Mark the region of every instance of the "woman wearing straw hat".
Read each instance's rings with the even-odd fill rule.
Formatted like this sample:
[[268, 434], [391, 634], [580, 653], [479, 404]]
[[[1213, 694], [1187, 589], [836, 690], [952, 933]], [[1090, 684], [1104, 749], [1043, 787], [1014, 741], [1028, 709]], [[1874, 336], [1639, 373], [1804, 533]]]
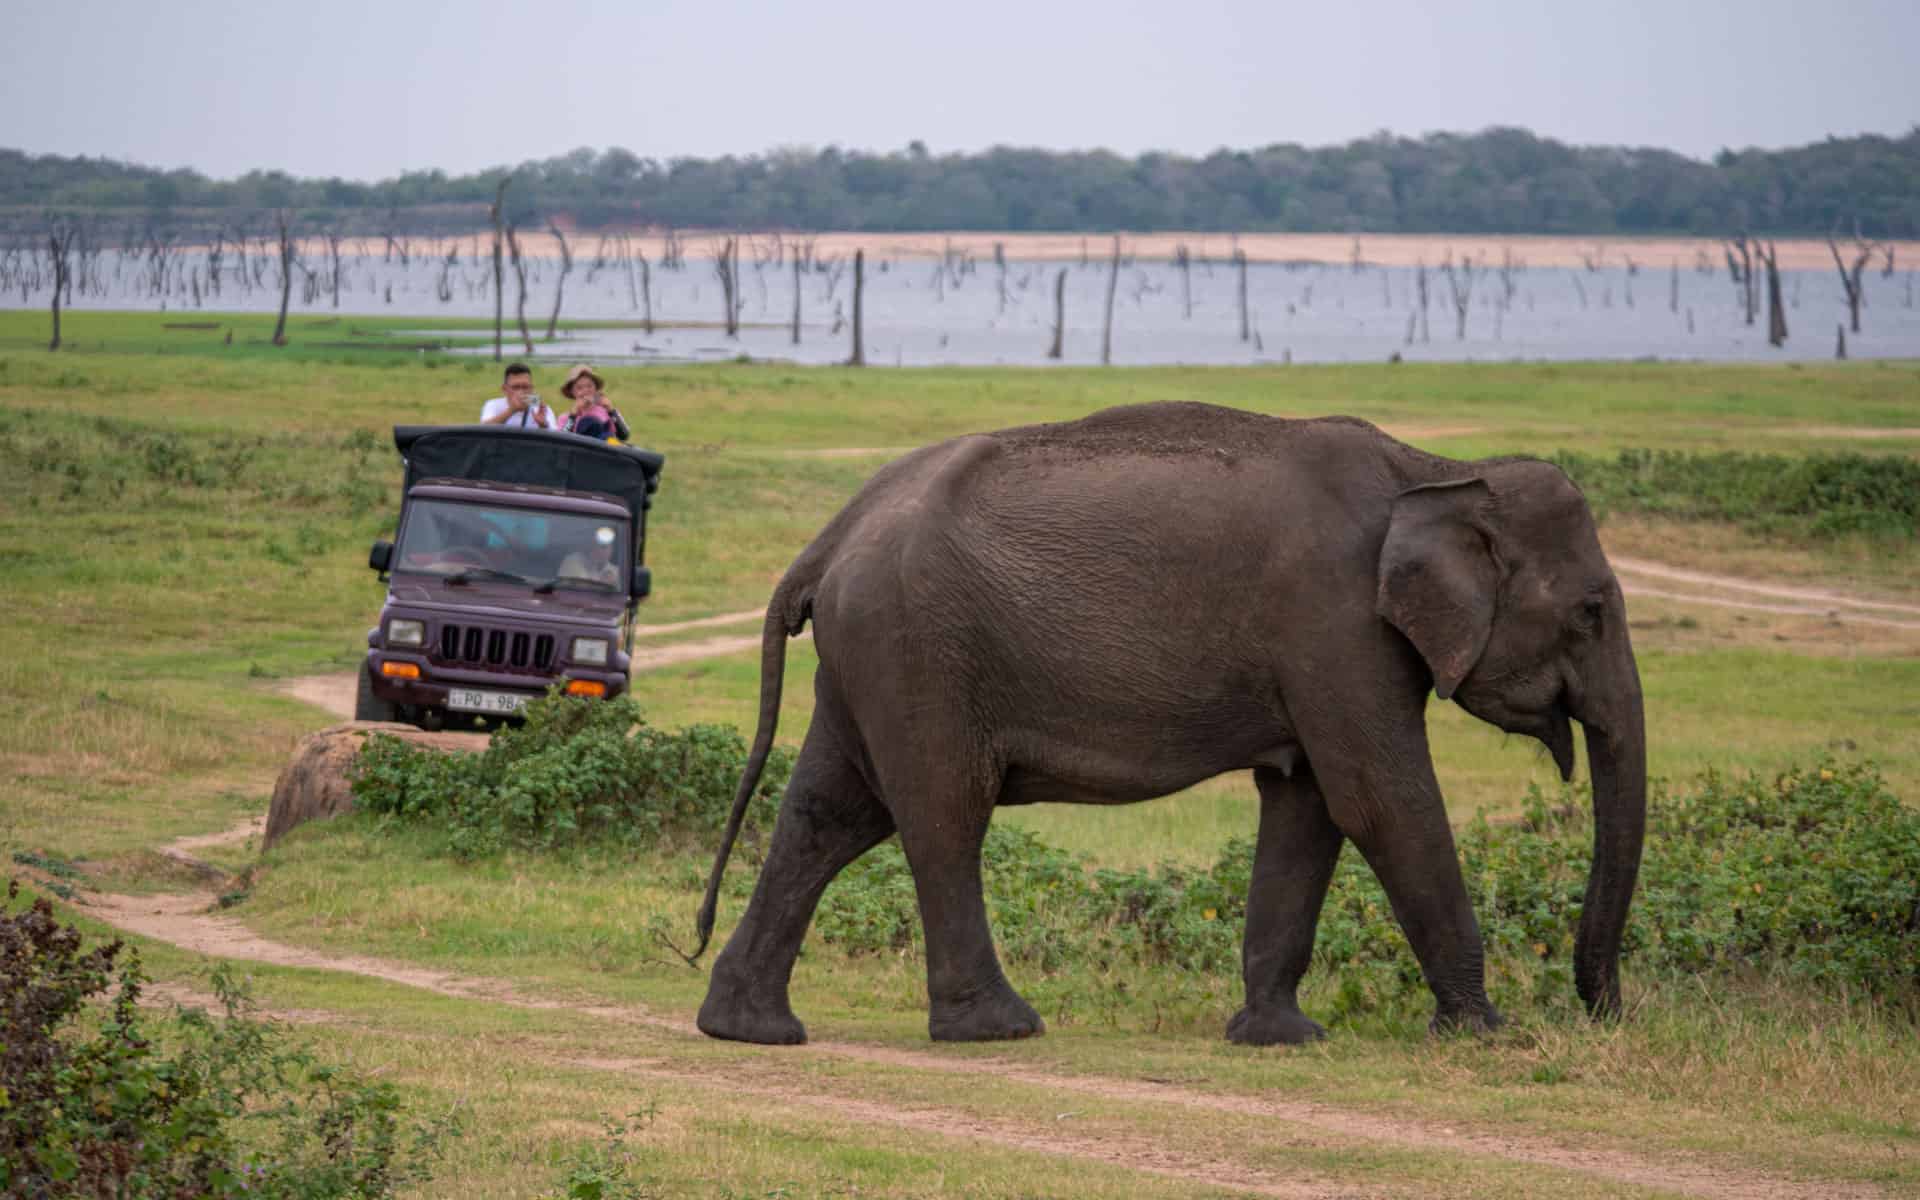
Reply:
[[606, 401], [602, 390], [604, 383], [589, 365], [579, 364], [569, 370], [561, 387], [561, 394], [574, 403], [565, 427], [573, 433], [602, 440], [626, 441], [629, 431], [623, 418]]

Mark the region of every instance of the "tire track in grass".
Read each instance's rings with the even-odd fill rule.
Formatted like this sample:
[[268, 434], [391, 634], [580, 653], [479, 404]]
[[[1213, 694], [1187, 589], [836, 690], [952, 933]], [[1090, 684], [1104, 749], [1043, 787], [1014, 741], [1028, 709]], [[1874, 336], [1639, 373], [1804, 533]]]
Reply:
[[[1626, 556], [1610, 556], [1610, 562], [1622, 579], [1622, 589], [1630, 596], [1639, 595], [1685, 603], [1774, 614], [1825, 617], [1836, 621], [1920, 631], [1920, 605], [1861, 597], [1842, 592], [1704, 572]], [[1740, 593], [1738, 597], [1668, 590], [1679, 585]], [[1645, 580], [1658, 581], [1651, 586]]]
[[[1831, 1181], [1807, 1183], [1700, 1161], [1652, 1159], [1613, 1150], [1571, 1147], [1542, 1138], [1469, 1130], [1412, 1118], [1377, 1115], [1311, 1101], [1205, 1092], [1177, 1085], [1102, 1076], [1062, 1075], [1002, 1057], [951, 1058], [932, 1052], [822, 1040], [765, 1052], [779, 1059], [819, 1056], [939, 1076], [979, 1076], [1117, 1102], [1159, 1104], [1277, 1121], [1324, 1136], [1422, 1152], [1497, 1158], [1637, 1187], [1725, 1200], [1753, 1197], [1787, 1200], [1882, 1196], [1880, 1189]], [[367, 956], [335, 955], [258, 937], [236, 918], [213, 912], [214, 895], [202, 892], [137, 896], [97, 893], [84, 897], [79, 906], [106, 924], [200, 954], [298, 968], [332, 970], [413, 987], [451, 998], [549, 1012], [567, 1012], [693, 1039], [703, 1038], [690, 1019], [663, 1016], [636, 1005], [581, 1004], [528, 995], [510, 981], [439, 970]], [[731, 1090], [762, 1088], [783, 1101], [829, 1108], [846, 1107], [855, 1119], [912, 1128], [944, 1128], [966, 1122], [989, 1124], [936, 1105], [914, 1111], [811, 1090], [669, 1071], [689, 1083]], [[1179, 1177], [1278, 1196], [1363, 1195], [1339, 1190], [1265, 1191], [1273, 1182], [1256, 1176], [1259, 1186], [1215, 1177], [1217, 1164], [1192, 1161], [1179, 1166]], [[1034, 1136], [1009, 1127], [1002, 1137], [979, 1136], [1024, 1148], [1018, 1138]], [[1152, 1171], [1123, 1155], [1102, 1160]], [[1083, 1148], [1092, 1154], [1113, 1143], [1104, 1138]]]
[[1920, 632], [1920, 620], [1906, 621], [1886, 617], [1865, 615], [1851, 611], [1802, 605], [1774, 603], [1760, 600], [1742, 600], [1668, 591], [1630, 582], [1622, 584], [1626, 595], [1668, 600], [1673, 602], [1779, 615], [1822, 617], [1845, 624], [1868, 625]]

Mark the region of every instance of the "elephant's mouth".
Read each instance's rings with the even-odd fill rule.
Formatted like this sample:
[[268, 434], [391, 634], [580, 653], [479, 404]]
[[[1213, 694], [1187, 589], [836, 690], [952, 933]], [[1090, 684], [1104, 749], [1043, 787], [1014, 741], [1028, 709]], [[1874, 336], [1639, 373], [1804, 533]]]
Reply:
[[1575, 767], [1574, 743], [1571, 728], [1572, 718], [1566, 700], [1566, 694], [1561, 692], [1540, 719], [1541, 728], [1533, 734], [1549, 749], [1564, 781], [1571, 782]]
[[1464, 688], [1454, 698], [1470, 712], [1509, 733], [1534, 738], [1543, 744], [1551, 755], [1564, 781], [1571, 781], [1575, 768], [1575, 756], [1572, 724], [1574, 720], [1573, 699], [1568, 688], [1564, 684], [1542, 705], [1529, 704], [1523, 709], [1482, 692], [1471, 696]]

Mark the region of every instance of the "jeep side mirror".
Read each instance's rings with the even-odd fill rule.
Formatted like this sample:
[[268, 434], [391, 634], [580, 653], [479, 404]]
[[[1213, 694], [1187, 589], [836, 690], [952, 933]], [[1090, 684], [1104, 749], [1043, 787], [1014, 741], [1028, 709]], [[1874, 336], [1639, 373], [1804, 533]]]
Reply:
[[383, 540], [376, 540], [371, 546], [368, 563], [369, 567], [377, 572], [386, 572], [389, 568], [393, 547], [393, 543]]
[[631, 595], [635, 598], [644, 598], [650, 594], [651, 584], [651, 569], [644, 565], [635, 565], [633, 572], [631, 586]]

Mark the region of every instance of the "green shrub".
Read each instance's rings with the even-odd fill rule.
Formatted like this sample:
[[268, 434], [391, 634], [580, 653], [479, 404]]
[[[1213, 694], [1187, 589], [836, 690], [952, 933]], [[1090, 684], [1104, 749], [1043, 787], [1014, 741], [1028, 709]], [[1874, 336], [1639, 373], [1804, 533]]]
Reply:
[[[634, 849], [651, 847], [671, 833], [714, 839], [724, 824], [746, 759], [746, 746], [732, 727], [702, 725], [671, 733], [645, 725], [639, 706], [629, 696], [602, 702], [553, 695], [529, 704], [522, 725], [497, 730], [484, 754], [440, 754], [377, 733], [368, 739], [353, 772], [352, 786], [358, 806], [399, 820], [435, 822], [447, 829], [454, 852], [467, 857], [490, 855], [511, 847], [541, 849], [603, 841]], [[792, 764], [791, 755], [777, 748], [770, 756], [748, 814], [755, 827], [769, 828]]]
[[[1677, 796], [1656, 787], [1649, 803], [1649, 836], [1622, 956], [1641, 970], [1675, 974], [1717, 969], [1787, 973], [1819, 983], [1903, 998], [1920, 993], [1920, 814], [1901, 806], [1871, 767], [1822, 765], [1766, 780], [1708, 776]], [[1210, 869], [1096, 870], [1021, 831], [996, 826], [987, 836], [983, 872], [995, 933], [1005, 958], [1045, 972], [1150, 966], [1229, 977], [1237, 974], [1253, 848], [1249, 840], [1233, 839]], [[1486, 941], [1495, 997], [1557, 1005], [1573, 1003], [1571, 959], [1591, 859], [1590, 804], [1571, 787], [1550, 799], [1535, 790], [1519, 824], [1471, 823], [1458, 838], [1464, 876]], [[1340, 1011], [1367, 1011], [1423, 990], [1422, 978], [1381, 887], [1359, 854], [1344, 852], [1322, 911], [1314, 967], [1337, 978]], [[919, 950], [920, 934], [910, 873], [896, 843], [890, 841], [844, 871], [824, 897], [814, 928], [822, 942], [854, 954]]]
[[[1656, 784], [1649, 799], [1648, 838], [1622, 956], [1641, 970], [1670, 973], [1722, 970], [1786, 973], [1821, 984], [1904, 998], [1920, 996], [1920, 814], [1901, 806], [1872, 767], [1823, 764], [1768, 780], [1707, 775], [1677, 795]], [[375, 735], [363, 753], [353, 787], [363, 806], [396, 820], [439, 822], [458, 854], [487, 854], [509, 846], [537, 849], [600, 842], [644, 849], [675, 833], [713, 844], [747, 756], [737, 733], [704, 726], [669, 735], [645, 726], [630, 698], [606, 703], [551, 698], [529, 706], [525, 727], [501, 731], [481, 756], [444, 755]], [[997, 824], [983, 846], [983, 876], [990, 916], [1003, 957], [1044, 973], [1158, 968], [1225, 979], [1237, 975], [1253, 853], [1251, 840], [1233, 839], [1208, 869], [1099, 870], [1019, 829]], [[1564, 788], [1551, 796], [1532, 790], [1519, 823], [1494, 825], [1477, 818], [1457, 837], [1463, 874], [1487, 946], [1491, 992], [1508, 1003], [1572, 1004], [1571, 957], [1591, 862], [1590, 802], [1581, 788]], [[1365, 1012], [1423, 991], [1422, 977], [1378, 881], [1351, 848], [1338, 863], [1319, 924], [1314, 966], [1338, 980], [1338, 1012]], [[848, 866], [825, 894], [813, 925], [819, 942], [848, 954], [920, 954], [922, 939], [912, 875], [895, 839]], [[752, 824], [769, 829], [792, 762], [776, 751], [753, 801]]]
[[1627, 449], [1610, 458], [1563, 451], [1551, 457], [1581, 487], [1596, 511], [1633, 510], [1678, 517], [1728, 520], [1760, 531], [1823, 538], [1860, 534], [1888, 539], [1913, 539], [1920, 530], [1920, 461], [1895, 455], [1819, 454], [1802, 457], [1727, 452], [1715, 454]]
[[[397, 1088], [321, 1063], [276, 1026], [246, 1016], [247, 998], [230, 976], [216, 972], [213, 982], [225, 1016], [178, 1009], [160, 1019], [142, 1011], [138, 1002], [145, 983], [138, 958], [117, 941], [84, 949], [78, 930], [57, 923], [48, 902], [40, 898], [24, 909], [0, 913], [0, 1196], [375, 1198], [429, 1178], [443, 1139], [458, 1132], [452, 1117], [422, 1122], [406, 1115]], [[89, 1002], [114, 987], [105, 1013]], [[7, 900], [16, 901], [19, 885], [10, 882]]]

